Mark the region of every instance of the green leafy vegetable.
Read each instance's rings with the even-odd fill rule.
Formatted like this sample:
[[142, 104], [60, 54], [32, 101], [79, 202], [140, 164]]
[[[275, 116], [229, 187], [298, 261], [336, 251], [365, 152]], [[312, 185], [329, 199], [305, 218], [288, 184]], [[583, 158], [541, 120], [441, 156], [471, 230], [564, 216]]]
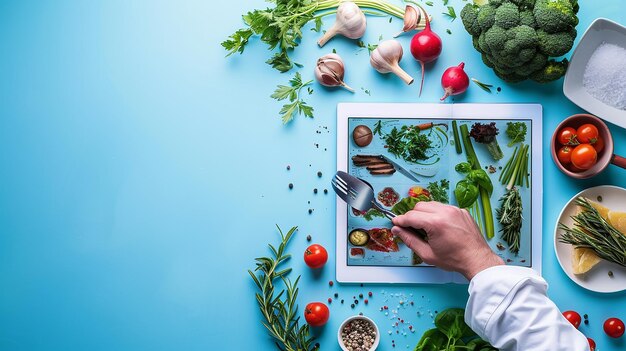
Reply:
[[312, 83], [314, 81], [303, 82], [300, 74], [298, 71], [293, 78], [289, 80], [289, 85], [278, 85], [277, 88], [271, 97], [279, 101], [287, 99], [291, 102], [284, 105], [280, 111], [280, 116], [281, 114], [283, 124], [290, 122], [294, 118], [296, 114], [300, 115], [303, 114], [307, 117], [313, 118], [313, 107], [309, 106], [305, 101], [301, 99], [300, 94], [301, 89]]
[[[490, 239], [494, 237], [495, 231], [493, 216], [489, 193], [486, 188], [479, 187], [479, 197], [481, 202], [483, 215], [481, 219], [479, 210], [475, 215], [475, 218], [487, 238]], [[472, 145], [467, 124], [462, 124], [460, 127], [461, 136], [468, 162], [474, 170], [481, 169], [482, 168]], [[482, 225], [484, 220], [484, 226]]]
[[457, 183], [454, 193], [460, 208], [467, 208], [471, 206], [477, 199], [479, 195], [479, 189], [477, 185], [467, 179], [463, 179]]
[[386, 218], [385, 217], [385, 215], [381, 212], [378, 210], [374, 208], [372, 208], [367, 211], [367, 212], [363, 214], [363, 218], [367, 221], [371, 221], [376, 217]]
[[429, 157], [426, 153], [432, 146], [432, 142], [425, 133], [421, 133], [420, 129], [404, 125], [399, 129], [395, 127], [387, 134], [383, 138], [390, 153], [405, 160], [405, 161], [414, 163], [418, 161], [428, 159]]
[[[253, 280], [259, 292], [255, 294], [258, 306], [263, 317], [262, 323], [268, 331], [271, 337], [275, 339], [276, 346], [280, 350], [302, 350], [311, 351], [316, 349], [313, 338], [310, 334], [309, 324], [299, 325], [300, 318], [297, 312], [298, 307], [297, 303], [299, 276], [293, 282], [286, 276], [291, 272], [291, 268], [284, 268], [280, 267], [291, 257], [285, 251], [288, 243], [298, 228], [293, 226], [285, 236], [277, 225], [281, 238], [281, 242], [278, 248], [270, 244], [268, 246], [273, 256], [256, 258], [256, 267], [254, 271], [247, 270]], [[277, 292], [276, 281], [281, 282], [285, 288]]]
[[[342, 0], [271, 0], [273, 7], [258, 9], [248, 12], [243, 17], [245, 27], [236, 31], [220, 44], [228, 51], [227, 56], [237, 52], [242, 54], [252, 35], [258, 35], [263, 42], [267, 44], [269, 50], [279, 49], [267, 63], [281, 72], [289, 71], [294, 64], [288, 54], [298, 46], [302, 37], [302, 27], [310, 21], [314, 21], [314, 30], [319, 32], [322, 25], [321, 18], [335, 13]], [[386, 14], [403, 19], [404, 9], [380, 0], [352, 0], [368, 14]], [[425, 21], [421, 21], [419, 28], [423, 28]]]
[[423, 201], [430, 201], [430, 198], [424, 195], [420, 195], [416, 197], [411, 197], [411, 196], [403, 198], [392, 207], [391, 211], [397, 215], [401, 215], [406, 213], [414, 208], [417, 203]]
[[483, 83], [474, 78], [471, 78], [472, 82], [473, 82], [477, 85], [483, 90], [489, 93], [491, 93], [491, 87], [492, 89], [493, 85]]
[[449, 194], [448, 196], [449, 188], [449, 181], [446, 179], [442, 179], [438, 182], [430, 182], [427, 188], [433, 201], [444, 203], [449, 203]]
[[375, 123], [373, 131], [372, 130], [373, 135], [382, 135], [382, 130], [381, 132], [382, 126], [382, 121], [380, 120]]
[[478, 337], [464, 321], [464, 310], [459, 308], [449, 308], [439, 313], [435, 318], [435, 328], [425, 331], [415, 348], [415, 351], [448, 351], [459, 350], [482, 351], [499, 351], [485, 341]]
[[457, 16], [455, 11], [453, 7], [451, 6], [447, 6], [448, 13], [444, 12], [443, 14], [449, 18], [453, 21], [455, 20]]
[[498, 129], [496, 126], [495, 122], [487, 123], [477, 123], [479, 122], [473, 124], [470, 135], [476, 142], [486, 145], [487, 149], [495, 161], [499, 160], [504, 157], [503, 153], [498, 143], [497, 139]]
[[507, 127], [506, 132], [507, 136], [512, 140], [508, 143], [508, 147], [512, 147], [516, 143], [520, 142], [524, 142], [527, 132], [527, 127], [526, 123], [522, 122], [507, 122]]

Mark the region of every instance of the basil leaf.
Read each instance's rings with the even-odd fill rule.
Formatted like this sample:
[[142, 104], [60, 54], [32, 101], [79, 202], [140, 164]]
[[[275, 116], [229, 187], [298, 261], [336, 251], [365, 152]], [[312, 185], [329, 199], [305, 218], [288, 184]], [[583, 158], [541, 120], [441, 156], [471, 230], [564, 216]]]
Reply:
[[439, 330], [437, 328], [433, 328], [426, 331], [422, 336], [415, 349], [415, 351], [438, 351], [444, 349], [448, 341], [448, 337]]
[[454, 191], [458, 204], [460, 208], [467, 208], [471, 206], [475, 202], [478, 197], [479, 193], [479, 188], [473, 183], [466, 179], [465, 179], [458, 182]]
[[482, 169], [474, 170], [469, 172], [467, 178], [474, 183], [487, 190], [488, 194], [491, 196], [493, 189], [493, 185], [487, 173]]
[[460, 163], [455, 166], [455, 170], [460, 173], [465, 174], [470, 172], [472, 168], [470, 164], [467, 162], [464, 162]]

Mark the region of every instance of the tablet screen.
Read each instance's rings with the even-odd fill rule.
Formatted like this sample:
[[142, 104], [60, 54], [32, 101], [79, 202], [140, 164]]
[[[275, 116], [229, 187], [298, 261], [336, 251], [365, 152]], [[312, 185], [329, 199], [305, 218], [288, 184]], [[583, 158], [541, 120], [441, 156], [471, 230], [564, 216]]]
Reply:
[[[347, 162], [346, 168], [349, 173], [371, 184], [376, 199], [382, 207], [399, 215], [413, 208], [419, 201], [437, 201], [458, 205], [455, 190], [460, 181], [459, 196], [472, 196], [472, 190], [465, 189], [463, 182], [470, 174], [459, 165], [468, 162], [466, 149], [462, 143], [458, 154], [452, 119], [355, 117], [348, 117], [347, 140]], [[531, 263], [531, 184], [531, 152], [525, 162], [527, 166], [521, 185], [517, 185], [522, 204], [522, 225], [519, 240], [519, 249], [516, 253], [503, 237], [502, 226], [498, 220], [497, 211], [500, 207], [500, 200], [507, 191], [506, 184], [501, 183], [512, 163], [513, 156], [532, 140], [531, 119], [492, 120], [488, 119], [456, 118], [457, 131], [461, 136], [461, 126], [465, 125], [469, 132], [476, 123], [492, 132], [497, 129], [496, 141], [498, 148], [491, 142], [480, 143], [471, 138], [472, 146], [483, 172], [475, 172], [471, 174], [484, 173], [492, 183], [493, 190], [488, 199], [492, 216], [485, 216], [483, 202], [480, 197], [467, 207], [484, 236], [488, 231], [489, 217], [493, 220], [492, 238], [486, 239], [493, 250], [509, 264], [530, 267]], [[428, 266], [398, 238], [391, 234], [391, 221], [378, 210], [360, 211], [347, 207], [347, 266]], [[506, 132], [509, 123], [524, 123], [527, 130], [525, 141], [514, 143]]]

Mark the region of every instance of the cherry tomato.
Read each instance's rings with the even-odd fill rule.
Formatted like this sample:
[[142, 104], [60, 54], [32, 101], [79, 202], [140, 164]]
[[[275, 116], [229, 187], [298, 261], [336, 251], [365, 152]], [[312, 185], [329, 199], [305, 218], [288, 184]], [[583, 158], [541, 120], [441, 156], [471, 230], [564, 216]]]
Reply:
[[310, 326], [317, 327], [324, 325], [328, 321], [330, 314], [328, 307], [324, 303], [318, 302], [313, 302], [306, 305], [304, 312], [304, 314], [306, 321]]
[[589, 144], [580, 144], [573, 149], [571, 156], [571, 161], [574, 166], [582, 170], [586, 170], [592, 167], [597, 161], [597, 153], [595, 149]]
[[613, 338], [618, 338], [622, 336], [624, 334], [625, 328], [624, 322], [617, 318], [610, 318], [605, 321], [603, 326], [605, 333], [609, 336]]
[[313, 244], [306, 249], [304, 253], [304, 260], [307, 265], [311, 268], [321, 268], [326, 263], [328, 258], [328, 254], [325, 248], [318, 244]]
[[560, 144], [563, 145], [575, 145], [579, 144], [576, 137], [576, 131], [574, 128], [570, 127], [565, 127], [559, 131], [557, 138]]
[[580, 325], [582, 320], [580, 314], [574, 311], [565, 311], [564, 313], [563, 311], [563, 316], [577, 329]]
[[572, 147], [567, 145], [562, 147], [561, 148], [557, 154], [558, 159], [562, 165], [568, 165], [571, 163], [571, 159]]
[[596, 344], [594, 340], [590, 338], [587, 338], [590, 348], [590, 351], [595, 351], [596, 347]]
[[603, 150], [605, 145], [604, 143], [604, 139], [600, 136], [599, 135], [595, 143], [591, 145], [596, 149], [597, 153], [599, 153]]
[[577, 129], [576, 134], [577, 138], [580, 143], [589, 143], [593, 144], [597, 141], [599, 134], [597, 127], [592, 124], [584, 124]]

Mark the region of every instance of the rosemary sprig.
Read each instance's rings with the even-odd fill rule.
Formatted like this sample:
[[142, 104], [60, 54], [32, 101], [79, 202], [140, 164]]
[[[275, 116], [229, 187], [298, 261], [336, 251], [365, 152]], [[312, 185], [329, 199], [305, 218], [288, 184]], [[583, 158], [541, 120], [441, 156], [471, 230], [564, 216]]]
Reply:
[[[272, 244], [268, 245], [271, 252], [271, 257], [264, 257], [256, 258], [256, 267], [254, 271], [248, 270], [259, 291], [255, 294], [257, 302], [263, 317], [263, 324], [275, 340], [276, 345], [279, 350], [292, 351], [303, 351], [316, 350], [313, 343], [314, 339], [309, 333], [309, 324], [299, 325], [300, 318], [297, 314], [298, 306], [296, 302], [299, 290], [297, 286], [300, 279], [300, 275], [293, 282], [286, 276], [291, 272], [291, 268], [278, 269], [282, 264], [290, 258], [290, 254], [285, 253], [286, 246], [298, 227], [292, 227], [286, 234], [277, 226], [281, 238], [281, 242], [277, 249]], [[275, 294], [275, 283], [279, 279], [285, 287]]]
[[558, 228], [563, 231], [558, 241], [570, 244], [579, 247], [593, 249], [598, 256], [604, 259], [626, 267], [626, 234], [619, 231], [604, 219], [594, 207], [589, 202], [585, 197], [578, 197], [575, 203], [583, 209], [579, 214], [570, 217], [574, 220], [574, 226], [570, 228], [563, 223], [559, 223]]
[[520, 247], [520, 241], [522, 221], [522, 201], [518, 189], [514, 187], [509, 190], [500, 198], [501, 207], [496, 210], [496, 215], [497, 219], [502, 226], [500, 232], [503, 240], [505, 240], [509, 246], [509, 250], [517, 255]]

